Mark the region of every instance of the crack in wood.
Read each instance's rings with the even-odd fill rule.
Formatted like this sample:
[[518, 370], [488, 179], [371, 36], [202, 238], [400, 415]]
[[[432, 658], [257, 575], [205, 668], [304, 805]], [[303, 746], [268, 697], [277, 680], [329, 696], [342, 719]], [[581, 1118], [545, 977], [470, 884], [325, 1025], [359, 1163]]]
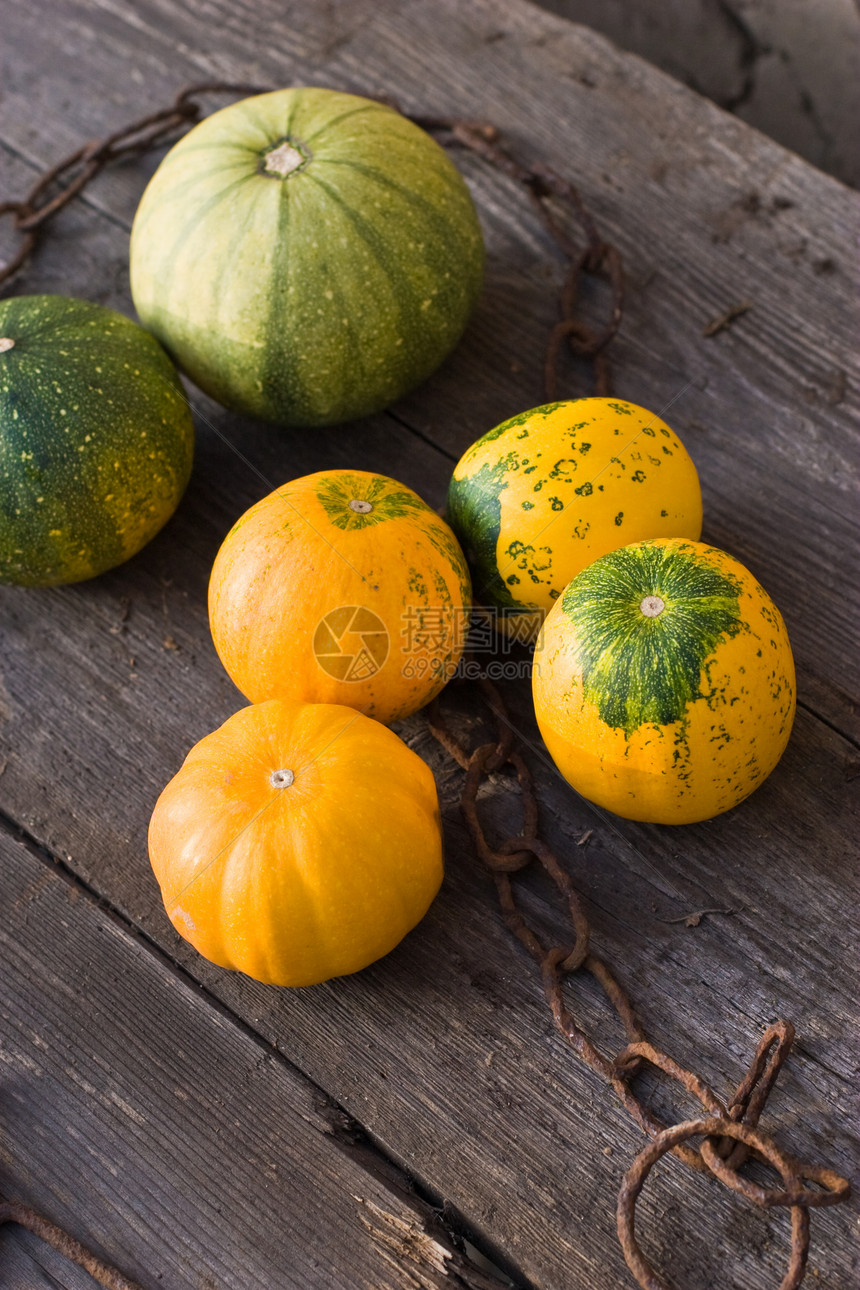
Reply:
[[[438, 1226], [452, 1244], [449, 1250], [425, 1234], [428, 1248], [443, 1250], [452, 1275], [444, 1285], [456, 1284], [466, 1290], [496, 1290], [513, 1284], [520, 1290], [531, 1290], [528, 1282], [503, 1253], [493, 1251], [494, 1242], [468, 1224], [448, 1202], [433, 1199], [419, 1178], [404, 1171], [374, 1140], [367, 1130], [320, 1086], [241, 1017], [210, 992], [204, 983], [173, 958], [141, 927], [77, 874], [69, 864], [40, 844], [37, 839], [0, 809], [0, 836], [11, 836], [47, 870], [27, 891], [26, 901], [34, 901], [50, 882], [52, 874], [64, 881], [76, 899], [83, 895], [121, 930], [135, 939], [157, 962], [194, 990], [198, 998], [220, 1018], [234, 1026], [261, 1049], [261, 1059], [274, 1060], [308, 1086], [319, 1119], [306, 1121], [335, 1141], [369, 1176], [377, 1179], [420, 1212], [425, 1223]], [[488, 1261], [501, 1258], [512, 1273], [500, 1272], [501, 1279], [481, 1276], [480, 1269], [470, 1270], [469, 1260], [458, 1252], [465, 1237]], [[440, 1282], [416, 1282], [416, 1290], [424, 1290], [425, 1284], [438, 1290]], [[413, 1240], [411, 1259], [425, 1246]], [[429, 1266], [442, 1270], [435, 1255]], [[70, 1072], [78, 1083], [81, 1077], [75, 1072]]]
[[743, 911], [746, 906], [740, 906], [733, 908], [707, 908], [694, 911], [677, 917], [667, 918], [654, 915], [657, 921], [667, 924], [675, 924], [682, 923], [689, 928], [694, 928], [700, 925], [704, 917], [712, 915], [721, 915], [730, 916], [735, 915]]

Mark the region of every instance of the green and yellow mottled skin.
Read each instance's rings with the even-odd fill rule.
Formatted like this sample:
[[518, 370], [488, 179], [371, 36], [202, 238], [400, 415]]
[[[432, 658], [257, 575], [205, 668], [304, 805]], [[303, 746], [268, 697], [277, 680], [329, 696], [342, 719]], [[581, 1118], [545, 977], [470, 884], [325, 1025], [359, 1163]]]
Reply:
[[707, 545], [677, 539], [640, 542], [605, 555], [574, 578], [545, 621], [536, 647], [533, 680], [536, 715], [546, 745], [562, 774], [583, 796], [627, 818], [659, 823], [691, 823], [714, 817], [741, 802], [773, 771], [787, 744], [795, 713], [795, 671], [788, 637], [780, 612], [750, 573], [734, 557]]
[[48, 294], [0, 301], [0, 582], [30, 586], [64, 584], [90, 578], [129, 559], [159, 531], [177, 506], [190, 476], [193, 453], [193, 424], [177, 374], [163, 350], [147, 332], [121, 314], [89, 302]]
[[479, 294], [483, 270], [483, 243], [475, 209], [464, 181], [440, 147], [423, 131], [385, 105], [328, 90], [308, 88], [278, 91], [248, 99], [215, 113], [193, 129], [166, 156], [144, 194], [132, 228], [130, 284], [138, 314], [200, 388], [231, 408], [282, 424], [329, 425], [386, 407], [432, 372], [456, 343]]
[[471, 587], [465, 559], [450, 528], [416, 493], [394, 480], [368, 471], [323, 471], [292, 481], [264, 498], [241, 517], [223, 543], [214, 563], [209, 588], [210, 628], [221, 661], [239, 689], [255, 704], [273, 698], [306, 702], [347, 704], [385, 723], [407, 716], [433, 699], [458, 667], [469, 625]]
[[500, 627], [522, 639], [531, 638], [568, 583], [581, 569], [610, 550], [650, 537], [700, 538], [702, 519], [701, 492], [695, 466], [675, 433], [658, 417], [634, 404], [616, 399], [593, 397], [543, 405], [507, 420], [469, 447], [455, 469], [448, 495], [448, 519], [466, 551], [472, 573], [476, 602], [495, 607]]

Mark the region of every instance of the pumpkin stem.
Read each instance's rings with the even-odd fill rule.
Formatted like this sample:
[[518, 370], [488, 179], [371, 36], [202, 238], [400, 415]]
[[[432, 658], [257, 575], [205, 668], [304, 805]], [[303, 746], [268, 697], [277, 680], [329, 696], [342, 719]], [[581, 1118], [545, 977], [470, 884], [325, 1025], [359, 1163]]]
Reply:
[[0, 339], [0, 352], [5, 352], [13, 348], [15, 344], [14, 339], [6, 337]]
[[264, 155], [263, 162], [264, 172], [284, 178], [305, 164], [309, 156], [288, 139]]
[[665, 609], [665, 603], [661, 597], [657, 595], [648, 595], [643, 598], [640, 604], [640, 609], [643, 614], [650, 618], [655, 618]]
[[348, 505], [351, 510], [360, 514], [366, 514], [372, 512], [374, 506], [369, 501], [362, 499], [355, 498], [349, 501]]
[[273, 787], [280, 788], [288, 787], [292, 785], [295, 777], [293, 771], [289, 769], [280, 769], [273, 772], [270, 777], [270, 782]]

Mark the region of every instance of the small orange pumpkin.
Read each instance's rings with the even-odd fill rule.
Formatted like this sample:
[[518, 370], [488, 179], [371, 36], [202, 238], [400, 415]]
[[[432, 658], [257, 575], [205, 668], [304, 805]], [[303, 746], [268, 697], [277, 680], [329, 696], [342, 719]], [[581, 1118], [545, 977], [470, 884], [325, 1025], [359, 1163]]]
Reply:
[[392, 479], [365, 471], [325, 471], [297, 479], [269, 494], [242, 516], [224, 541], [213, 566], [209, 590], [210, 628], [221, 661], [238, 688], [254, 703], [273, 698], [347, 704], [386, 723], [407, 716], [430, 701], [455, 671], [466, 641], [472, 588], [464, 556], [449, 526], [410, 489]]
[[434, 779], [427, 765], [389, 729], [345, 706], [272, 701], [242, 709], [195, 746], [158, 800], [149, 827], [149, 855], [172, 924], [204, 956], [220, 966], [239, 970], [265, 983], [290, 986], [308, 985], [357, 971], [389, 952], [422, 918], [439, 889], [443, 874], [440, 820]]

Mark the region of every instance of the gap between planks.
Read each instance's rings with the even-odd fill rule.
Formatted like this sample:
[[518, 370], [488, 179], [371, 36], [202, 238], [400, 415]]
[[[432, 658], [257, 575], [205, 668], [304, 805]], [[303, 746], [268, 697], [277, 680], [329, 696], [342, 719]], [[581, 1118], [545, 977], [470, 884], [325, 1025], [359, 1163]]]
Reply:
[[372, 1178], [407, 1195], [427, 1225], [441, 1228], [453, 1250], [458, 1251], [466, 1240], [482, 1257], [499, 1268], [505, 1280], [475, 1270], [475, 1282], [462, 1282], [463, 1290], [502, 1290], [512, 1282], [518, 1290], [534, 1290], [532, 1284], [493, 1239], [476, 1230], [452, 1204], [412, 1172], [405, 1170], [375, 1139], [361, 1123], [276, 1046], [267, 1041], [254, 1027], [211, 992], [206, 985], [175, 959], [145, 931], [22, 826], [0, 809], [0, 834], [22, 846], [30, 856], [69, 887], [80, 894], [144, 948], [150, 956], [193, 993], [205, 1007], [227, 1021], [273, 1061], [312, 1091], [320, 1117], [327, 1125], [326, 1134]]
[[820, 722], [838, 736], [843, 739], [852, 747], [860, 752], [860, 741], [848, 733], [842, 730], [827, 718], [819, 713], [808, 704], [797, 698], [797, 707], [802, 709], [814, 719]]

